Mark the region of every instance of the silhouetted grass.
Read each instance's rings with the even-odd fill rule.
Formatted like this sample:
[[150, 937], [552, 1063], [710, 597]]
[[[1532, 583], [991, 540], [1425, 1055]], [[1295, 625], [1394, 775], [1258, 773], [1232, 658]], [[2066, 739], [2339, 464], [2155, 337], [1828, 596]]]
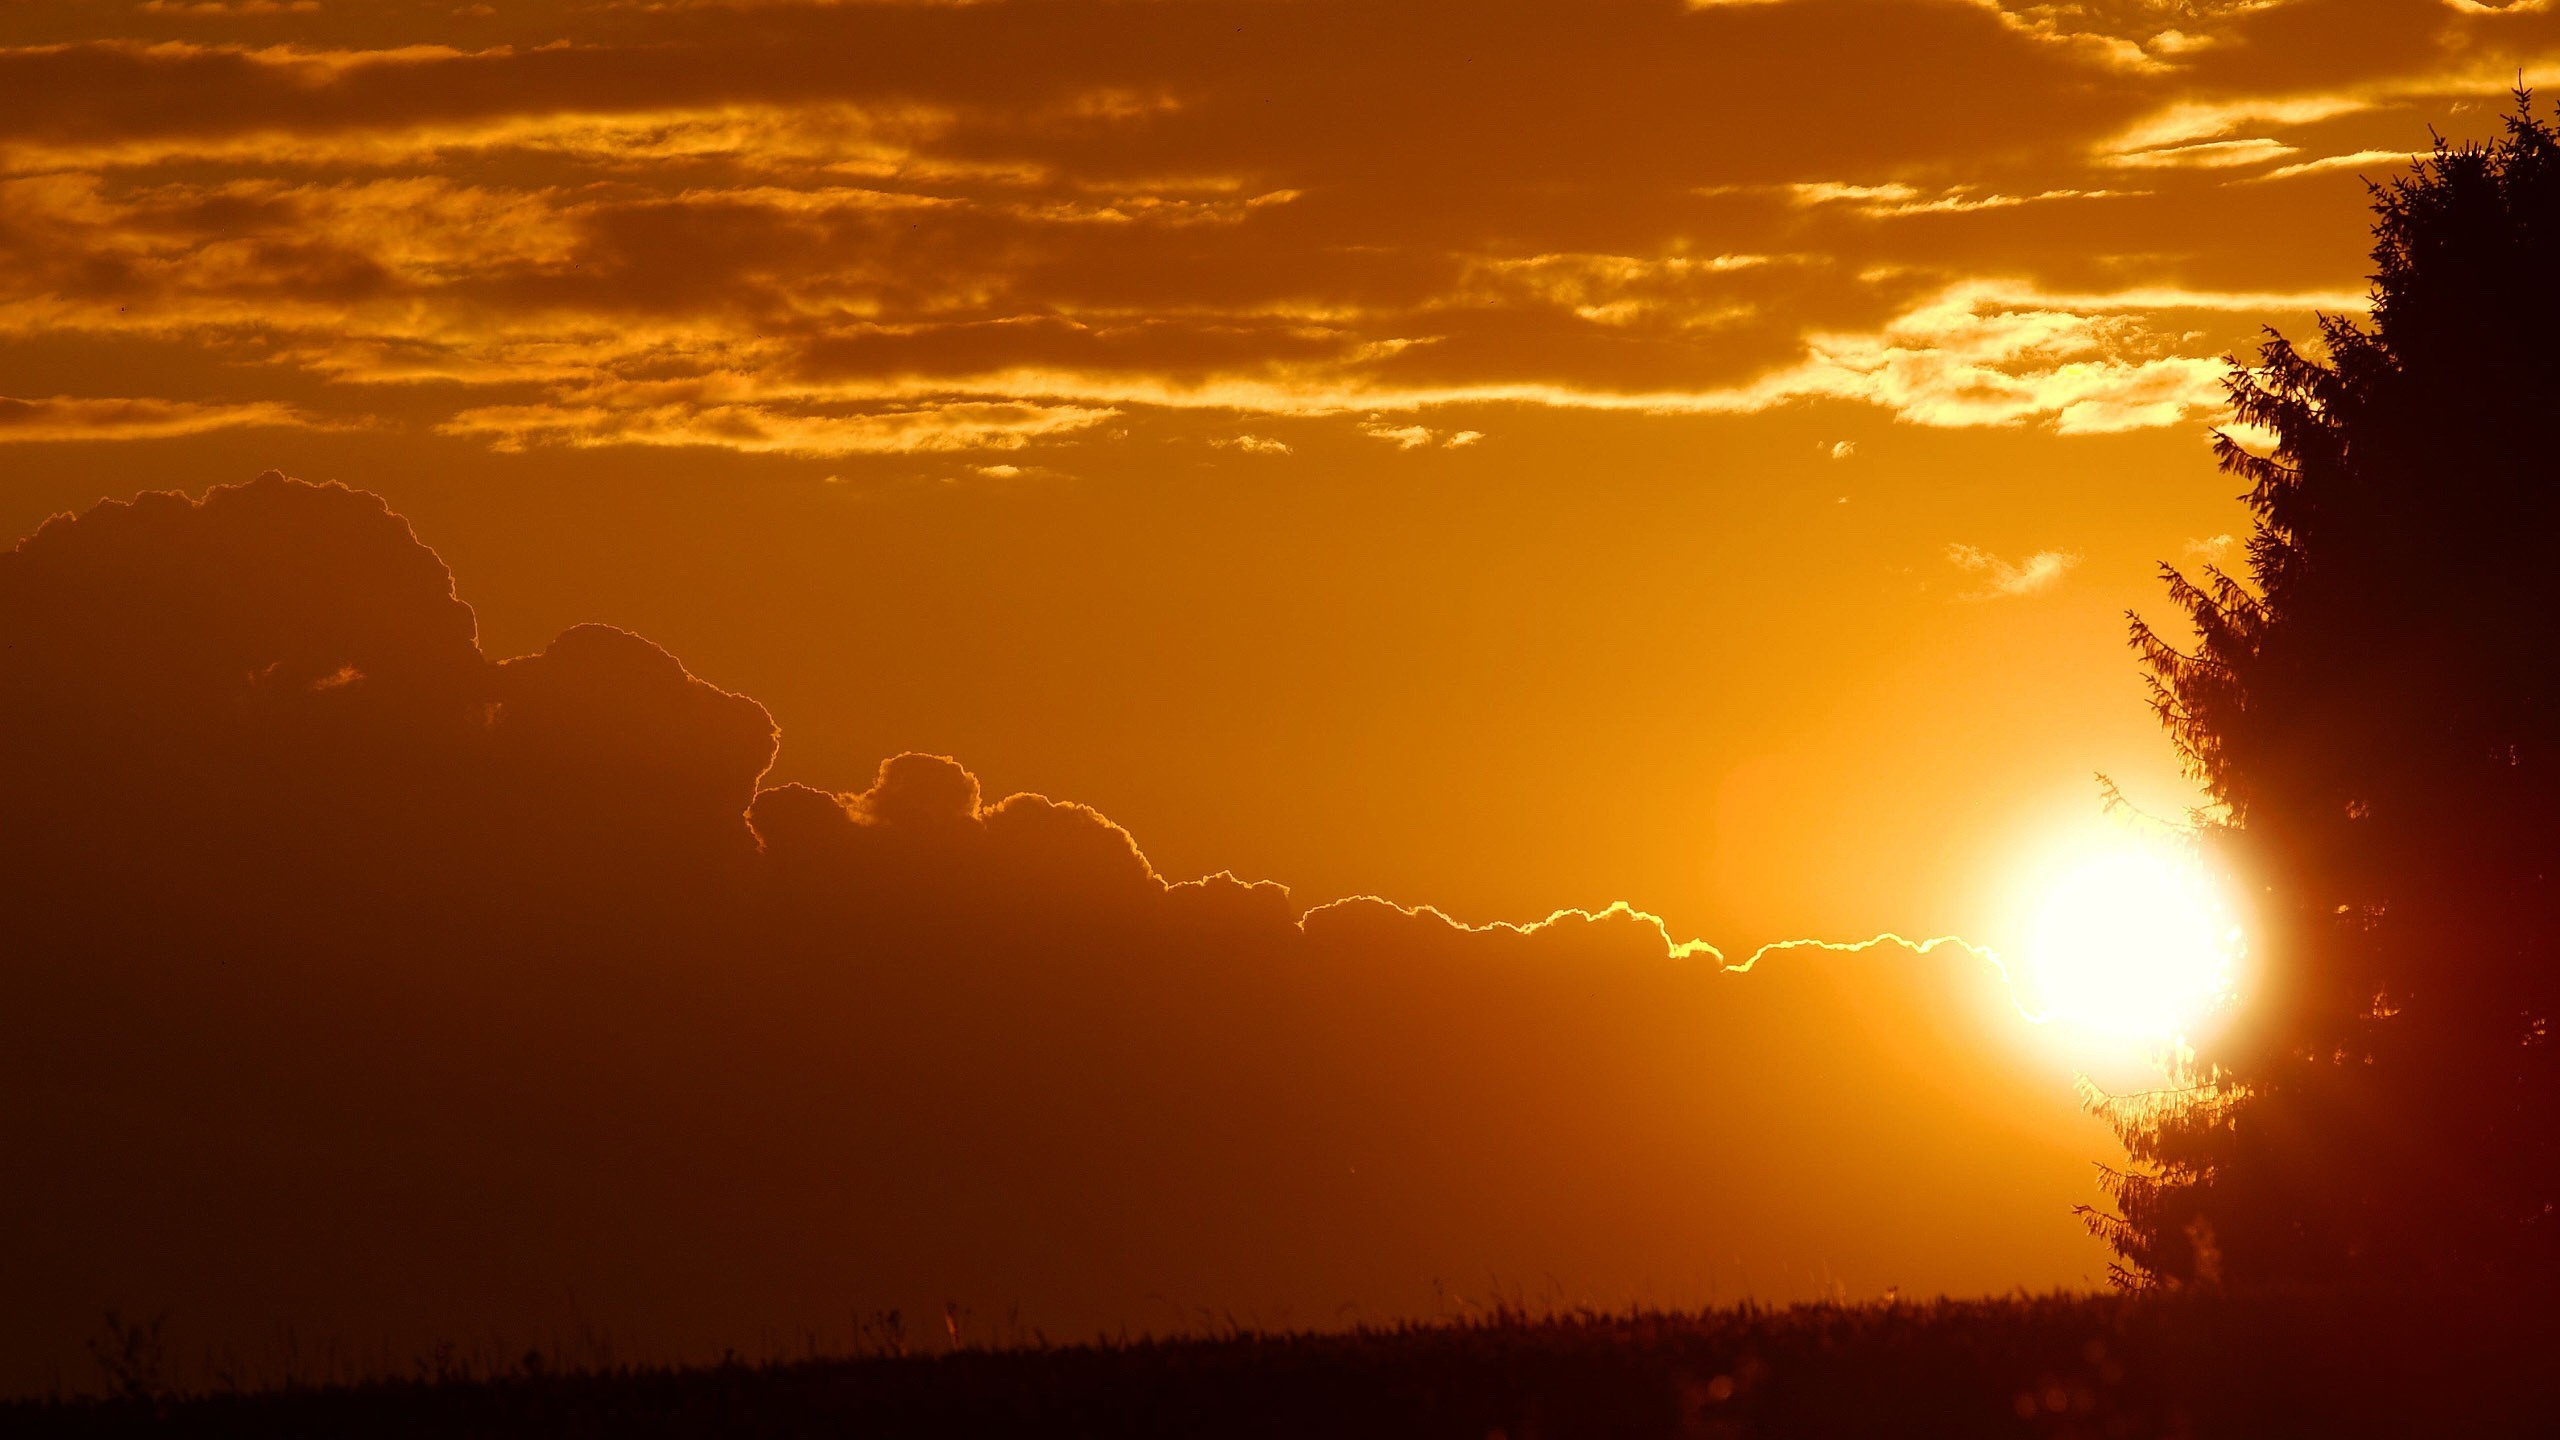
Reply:
[[146, 1430], [199, 1435], [538, 1436], [1300, 1436], [1556, 1440], [1585, 1436], [2407, 1436], [2559, 1433], [2560, 1322], [2539, 1293], [2369, 1292], [2250, 1295], [2064, 1296], [1993, 1301], [1660, 1313], [1525, 1315], [1329, 1334], [1265, 1334], [686, 1367], [615, 1367], [562, 1372], [529, 1355], [511, 1373], [226, 1394], [152, 1395], [0, 1407], [0, 1433], [77, 1437]]

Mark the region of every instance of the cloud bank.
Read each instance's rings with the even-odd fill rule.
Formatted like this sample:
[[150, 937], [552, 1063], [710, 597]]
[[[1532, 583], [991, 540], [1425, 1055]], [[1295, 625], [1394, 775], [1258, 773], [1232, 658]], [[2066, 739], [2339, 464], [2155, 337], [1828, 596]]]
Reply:
[[2081, 1279], [2098, 1259], [2068, 1214], [2104, 1141], [2058, 1072], [2001, 1040], [2019, 1025], [1997, 968], [1959, 947], [1774, 948], [1743, 969], [1625, 905], [1483, 928], [1365, 897], [1307, 907], [1278, 884], [1160, 876], [1131, 835], [1092, 809], [1036, 795], [989, 796], [956, 760], [898, 754], [856, 789], [758, 788], [780, 742], [772, 717], [628, 631], [580, 624], [534, 655], [493, 660], [443, 564], [378, 498], [271, 476], [192, 499], [158, 492], [50, 522], [0, 563], [0, 1073], [1, 1348], [11, 1389], [70, 1374], [103, 1309], [169, 1314], [181, 1355], [274, 1368], [277, 1327], [398, 1368], [433, 1341], [610, 1331], [626, 1353], [700, 1354], [815, 1334], [845, 1344], [858, 1313], [1002, 1315], [1055, 1336], [1195, 1324], [1203, 1313], [1317, 1326], [1435, 1312], [1495, 1293], [1597, 1303], [2000, 1289]]

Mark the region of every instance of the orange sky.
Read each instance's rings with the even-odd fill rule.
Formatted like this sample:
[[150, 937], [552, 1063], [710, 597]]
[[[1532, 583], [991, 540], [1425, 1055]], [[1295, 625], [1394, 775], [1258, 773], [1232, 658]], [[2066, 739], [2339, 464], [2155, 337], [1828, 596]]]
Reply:
[[1723, 942], [1881, 928], [1998, 930], [2016, 849], [2090, 809], [2098, 769], [2156, 805], [2184, 801], [2116, 638], [2156, 559], [2187, 560], [2238, 520], [2199, 438], [2217, 400], [2216, 355], [2361, 294], [2361, 174], [2493, 115], [2499, 86], [2540, 63], [2560, 23], [2528, 4], [1581, 3], [83, 4], [28, 0], [0, 15], [1, 530], [104, 495], [243, 479], [268, 466], [379, 490], [435, 538], [505, 654], [585, 617], [631, 625], [775, 709], [790, 737], [779, 775], [847, 785], [904, 747], [963, 754], [996, 786], [1076, 795], [1132, 827], [1170, 874], [1230, 867], [1319, 893], [1378, 892], [1490, 919], [1627, 897]]
[[[0, 12], [0, 538], [105, 497], [244, 481], [268, 468], [381, 493], [450, 567], [491, 658], [533, 651], [581, 620], [627, 626], [771, 711], [785, 738], [767, 779], [858, 792], [899, 751], [960, 756], [992, 797], [1029, 789], [1095, 806], [1171, 880], [1224, 870], [1290, 884], [1295, 906], [1370, 894], [1484, 923], [1627, 900], [1736, 956], [1783, 937], [1952, 932], [2013, 946], [2027, 857], [2096, 816], [2098, 771], [2163, 812], [2191, 802], [2121, 642], [2125, 607], [2161, 608], [2152, 566], [2224, 556], [2243, 515], [2205, 449], [2224, 353], [2362, 297], [2364, 189], [2419, 145], [2485, 131], [2512, 80], [2551, 68], [2560, 26], [2542, 2], [2002, 5], [1993, 1], [1074, 0], [443, 4], [20, 0]], [[2095, 1268], [2075, 1238], [2037, 1241], [2038, 1280]], [[2040, 1172], [2039, 1215], [2086, 1186], [2077, 1164]]]

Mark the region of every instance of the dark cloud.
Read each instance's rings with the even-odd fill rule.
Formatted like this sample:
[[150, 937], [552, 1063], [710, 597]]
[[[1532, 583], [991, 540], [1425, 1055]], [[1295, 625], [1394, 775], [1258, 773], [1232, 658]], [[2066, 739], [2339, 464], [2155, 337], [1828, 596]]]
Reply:
[[53, 521], [0, 561], [0, 1138], [14, 1177], [0, 1192], [0, 1345], [18, 1387], [73, 1359], [104, 1308], [170, 1313], [179, 1339], [273, 1369], [278, 1324], [363, 1363], [402, 1366], [430, 1340], [611, 1330], [629, 1351], [696, 1353], [810, 1329], [844, 1340], [855, 1311], [968, 1306], [978, 1336], [1010, 1306], [1054, 1335], [1224, 1313], [1317, 1324], [1429, 1311], [1436, 1281], [1465, 1295], [1495, 1284], [1597, 1302], [1997, 1288], [2077, 1279], [2096, 1259], [2068, 1214], [2100, 1140], [2058, 1075], [1999, 1042], [2020, 1028], [1996, 971], [1959, 949], [1778, 952], [1741, 974], [1626, 907], [1482, 929], [1366, 898], [1300, 911], [1282, 887], [1222, 877], [1168, 884], [1126, 832], [1092, 809], [1025, 794], [992, 800], [955, 760], [896, 755], [859, 791], [758, 787], [777, 739], [767, 714], [627, 631], [582, 624], [531, 657], [491, 661], [442, 563], [376, 498], [272, 477], [193, 500], [159, 493]]

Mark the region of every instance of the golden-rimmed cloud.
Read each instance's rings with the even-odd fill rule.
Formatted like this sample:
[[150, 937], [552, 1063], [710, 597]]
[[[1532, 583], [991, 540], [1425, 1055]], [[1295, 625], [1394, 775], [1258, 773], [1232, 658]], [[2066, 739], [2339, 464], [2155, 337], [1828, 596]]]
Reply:
[[[512, 660], [482, 650], [478, 616], [442, 560], [379, 498], [272, 476], [190, 497], [163, 491], [55, 518], [0, 556], [0, 982], [0, 1051], [43, 1062], [0, 1067], [0, 1141], [19, 1166], [0, 1194], [0, 1236], [26, 1257], [0, 1319], [0, 1394], [35, 1389], [111, 1303], [175, 1309], [215, 1355], [294, 1326], [387, 1336], [386, 1356], [470, 1330], [543, 1334], [555, 1314], [708, 1357], [768, 1324], [818, 1322], [846, 1304], [1020, 1307], [1063, 1331], [1145, 1323], [1170, 1292], [1216, 1307], [1347, 1318], [1428, 1314], [1437, 1276], [1484, 1271], [1569, 1276], [1577, 1300], [1699, 1304], [1734, 1283], [1729, 1256], [1750, 1255], [1759, 1298], [2063, 1284], [2099, 1258], [2071, 1214], [2106, 1132], [2028, 1036], [1996, 955], [1955, 939], [1792, 940], [1726, 952], [1629, 903], [1523, 910], [1541, 919], [1483, 922], [1363, 894], [1324, 903], [1223, 872], [1177, 882], [1101, 810], [1031, 792], [1000, 794], [946, 755], [896, 752], [840, 789], [765, 782], [783, 736], [772, 714], [631, 631], [585, 623]], [[1874, 1206], [1877, 1165], [1891, 1166], [1897, 1204]]]

